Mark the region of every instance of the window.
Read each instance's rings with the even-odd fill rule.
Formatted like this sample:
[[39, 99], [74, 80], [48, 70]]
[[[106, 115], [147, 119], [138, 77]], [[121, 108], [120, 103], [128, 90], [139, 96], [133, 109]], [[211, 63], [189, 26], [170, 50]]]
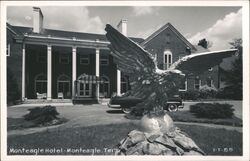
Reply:
[[47, 93], [47, 79], [46, 75], [42, 74], [38, 74], [35, 78], [35, 93], [40, 93], [38, 94]]
[[59, 63], [64, 64], [69, 64], [69, 55], [64, 54], [60, 54], [59, 59]]
[[179, 89], [179, 91], [187, 91], [187, 79], [184, 80], [186, 81], [183, 81]]
[[109, 97], [110, 86], [110, 82], [108, 77], [107, 76], [103, 76], [102, 75], [101, 80], [103, 80], [103, 83], [100, 84], [100, 97], [105, 97], [105, 98]]
[[6, 49], [6, 56], [10, 56], [10, 44], [8, 42]]
[[69, 98], [71, 97], [70, 88], [70, 77], [64, 74], [63, 74], [59, 76], [57, 80], [57, 92], [59, 97], [60, 93], [62, 94], [62, 98]]
[[46, 61], [46, 55], [44, 54], [40, 54], [40, 52], [37, 56], [37, 62], [42, 63], [46, 63], [47, 59]]
[[196, 77], [194, 81], [194, 89], [199, 90], [201, 85], [201, 79], [200, 81], [199, 77]]
[[169, 50], [165, 50], [164, 53], [164, 70], [168, 69], [171, 65], [172, 63], [172, 52]]
[[170, 34], [168, 34], [170, 33], [166, 34], [166, 43], [169, 44], [170, 44]]
[[90, 60], [89, 59], [89, 55], [81, 55], [80, 60], [80, 64], [83, 65], [88, 65]]
[[103, 65], [108, 65], [109, 63], [109, 56], [107, 55], [101, 55], [100, 58], [100, 64]]
[[213, 80], [211, 78], [207, 78], [206, 80], [206, 84], [210, 87], [212, 87], [213, 83]]

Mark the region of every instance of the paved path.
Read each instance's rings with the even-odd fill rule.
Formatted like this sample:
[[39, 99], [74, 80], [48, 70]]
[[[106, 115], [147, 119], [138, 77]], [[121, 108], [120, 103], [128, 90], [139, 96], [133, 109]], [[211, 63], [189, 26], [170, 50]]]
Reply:
[[[63, 117], [69, 120], [69, 121], [64, 124], [48, 127], [41, 127], [33, 128], [18, 130], [14, 130], [8, 131], [8, 136], [17, 135], [24, 135], [38, 132], [58, 130], [62, 129], [80, 127], [84, 127], [98, 125], [116, 124], [123, 123], [130, 123], [128, 122], [138, 123], [138, 120], [129, 120], [124, 117], [124, 113], [121, 112], [123, 111], [111, 109], [104, 105], [94, 104], [96, 105], [80, 105], [57, 106], [57, 110], [60, 114], [60, 117]], [[8, 111], [7, 112], [8, 118], [20, 118], [25, 114], [27, 113], [27, 109], [31, 108], [31, 106], [26, 106], [22, 105], [21, 107], [8, 107]], [[228, 130], [236, 130], [240, 132], [242, 132], [242, 128], [240, 127], [235, 127], [220, 125], [208, 124], [198, 123], [176, 122], [176, 125], [180, 124], [193, 125], [204, 126], [214, 128], [224, 128]]]

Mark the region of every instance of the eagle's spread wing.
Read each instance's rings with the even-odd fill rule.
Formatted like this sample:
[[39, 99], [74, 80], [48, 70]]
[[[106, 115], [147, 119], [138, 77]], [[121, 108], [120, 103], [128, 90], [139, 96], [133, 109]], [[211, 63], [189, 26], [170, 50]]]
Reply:
[[189, 55], [182, 58], [174, 63], [170, 66], [169, 70], [173, 70], [176, 69], [181, 71], [184, 73], [194, 73], [199, 74], [203, 73], [209, 69], [210, 68], [215, 66], [219, 64], [223, 61], [224, 58], [230, 57], [237, 52], [237, 49], [227, 49], [229, 50], [224, 50], [207, 52], [194, 54]]
[[156, 66], [151, 54], [146, 51], [132, 40], [123, 35], [118, 31], [111, 26], [111, 25], [107, 24], [105, 30], [107, 31], [106, 35], [107, 39], [112, 43], [109, 47], [113, 53], [111, 53], [112, 55], [115, 59], [119, 69], [129, 74], [140, 76], [140, 75], [155, 72], [156, 68]]
[[132, 40], [123, 35], [118, 31], [111, 26], [112, 25], [107, 24], [105, 30], [107, 31], [106, 36], [107, 38], [110, 42], [109, 48], [112, 50], [111, 54], [113, 57], [119, 69], [125, 73], [129, 76], [130, 82], [133, 86], [132, 91], [132, 95], [139, 97], [144, 97], [146, 96], [142, 94], [148, 89], [148, 86], [143, 84], [146, 84], [146, 81], [153, 80], [157, 69], [153, 56]]

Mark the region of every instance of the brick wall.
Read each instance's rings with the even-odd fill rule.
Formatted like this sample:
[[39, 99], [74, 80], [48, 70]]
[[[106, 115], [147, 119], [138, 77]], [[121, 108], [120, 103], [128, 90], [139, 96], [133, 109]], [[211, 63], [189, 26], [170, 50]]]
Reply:
[[186, 49], [187, 45], [180, 39], [177, 36], [171, 29], [167, 28], [155, 37], [148, 42], [145, 46], [145, 49], [152, 53], [157, 55], [158, 68], [163, 69], [163, 54], [166, 49], [169, 49], [172, 53], [172, 62], [174, 62], [180, 58], [178, 57], [182, 57], [189, 54], [189, 53]]

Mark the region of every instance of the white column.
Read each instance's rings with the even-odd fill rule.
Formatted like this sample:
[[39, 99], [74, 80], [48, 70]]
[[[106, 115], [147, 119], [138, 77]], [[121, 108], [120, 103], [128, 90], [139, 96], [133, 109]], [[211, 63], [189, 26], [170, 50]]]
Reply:
[[76, 56], [76, 48], [75, 45], [72, 49], [72, 99], [75, 95], [75, 88], [74, 83], [76, 79], [76, 69], [77, 65]]
[[[96, 48], [96, 72], [95, 73], [98, 78], [100, 75], [100, 63], [99, 65], [100, 61], [100, 49], [98, 48]], [[100, 96], [99, 92], [100, 86], [98, 82], [96, 85], [96, 97], [98, 101], [99, 99], [99, 94]]]
[[26, 64], [25, 59], [26, 55], [25, 48], [25, 44], [23, 44], [22, 53], [22, 100], [25, 100], [25, 69], [26, 71], [25, 66], [25, 62]]
[[47, 48], [47, 100], [51, 100], [52, 96], [51, 98], [52, 90], [52, 49], [51, 45], [48, 45]]
[[121, 71], [117, 69], [117, 95], [121, 95]]

